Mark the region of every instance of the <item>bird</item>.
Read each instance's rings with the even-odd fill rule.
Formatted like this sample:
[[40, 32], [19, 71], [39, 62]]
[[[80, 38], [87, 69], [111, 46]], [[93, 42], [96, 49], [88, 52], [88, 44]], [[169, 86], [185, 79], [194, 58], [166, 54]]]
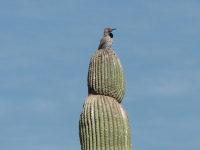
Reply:
[[100, 49], [111, 48], [113, 41], [113, 34], [111, 33], [114, 29], [115, 30], [117, 29], [115, 28], [112, 29], [108, 27], [104, 29], [104, 34], [101, 40], [100, 39], [100, 43], [98, 49]]

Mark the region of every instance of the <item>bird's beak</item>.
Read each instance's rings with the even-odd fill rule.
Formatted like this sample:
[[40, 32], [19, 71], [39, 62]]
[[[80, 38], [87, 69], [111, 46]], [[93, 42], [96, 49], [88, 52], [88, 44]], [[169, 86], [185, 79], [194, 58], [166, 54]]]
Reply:
[[115, 28], [113, 28], [112, 31], [117, 29]]

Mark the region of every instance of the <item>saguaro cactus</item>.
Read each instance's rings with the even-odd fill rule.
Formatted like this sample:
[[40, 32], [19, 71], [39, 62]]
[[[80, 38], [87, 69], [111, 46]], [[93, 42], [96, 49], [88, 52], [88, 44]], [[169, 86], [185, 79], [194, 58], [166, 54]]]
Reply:
[[119, 102], [121, 102], [124, 95], [125, 89], [125, 82], [123, 69], [122, 67], [119, 59], [115, 52], [111, 49], [100, 49], [95, 52], [90, 61], [88, 75], [88, 93], [91, 94], [100, 94], [110, 96], [114, 98]]
[[125, 111], [120, 103], [121, 102], [125, 92], [125, 81], [124, 76], [123, 69], [119, 60], [115, 52], [111, 49], [100, 49], [95, 52], [90, 61], [88, 75], [88, 92], [89, 96], [85, 101], [83, 110], [80, 116], [79, 125], [79, 134], [81, 146], [81, 150], [132, 150], [131, 142], [130, 129], [129, 125], [128, 118]]

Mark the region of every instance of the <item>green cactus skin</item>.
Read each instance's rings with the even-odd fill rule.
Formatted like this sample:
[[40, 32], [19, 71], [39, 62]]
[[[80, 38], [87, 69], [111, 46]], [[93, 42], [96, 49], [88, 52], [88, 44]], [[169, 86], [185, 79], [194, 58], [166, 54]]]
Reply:
[[98, 94], [110, 96], [116, 99], [119, 103], [121, 102], [125, 92], [125, 82], [123, 69], [119, 59], [115, 52], [111, 49], [100, 49], [95, 52], [90, 61], [88, 75], [88, 93], [91, 94]]
[[89, 95], [89, 96], [85, 101], [83, 110], [80, 116], [79, 125], [79, 134], [81, 145], [81, 150], [132, 150], [130, 132], [130, 130], [128, 118], [125, 111], [121, 105], [113, 98], [108, 96], [100, 95]]

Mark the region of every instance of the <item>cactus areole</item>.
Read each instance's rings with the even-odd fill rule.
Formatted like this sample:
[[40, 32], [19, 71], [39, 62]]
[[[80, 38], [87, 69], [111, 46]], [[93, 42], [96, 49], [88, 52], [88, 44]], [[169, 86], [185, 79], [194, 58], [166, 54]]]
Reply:
[[88, 73], [88, 92], [89, 96], [84, 103], [83, 110], [80, 116], [79, 125], [79, 135], [81, 147], [81, 150], [132, 150], [130, 130], [128, 118], [126, 113], [121, 104], [120, 104], [124, 95], [125, 91], [125, 82], [123, 69], [119, 59], [115, 52], [111, 49], [107, 48], [105, 49], [100, 49], [95, 52], [90, 61]]

